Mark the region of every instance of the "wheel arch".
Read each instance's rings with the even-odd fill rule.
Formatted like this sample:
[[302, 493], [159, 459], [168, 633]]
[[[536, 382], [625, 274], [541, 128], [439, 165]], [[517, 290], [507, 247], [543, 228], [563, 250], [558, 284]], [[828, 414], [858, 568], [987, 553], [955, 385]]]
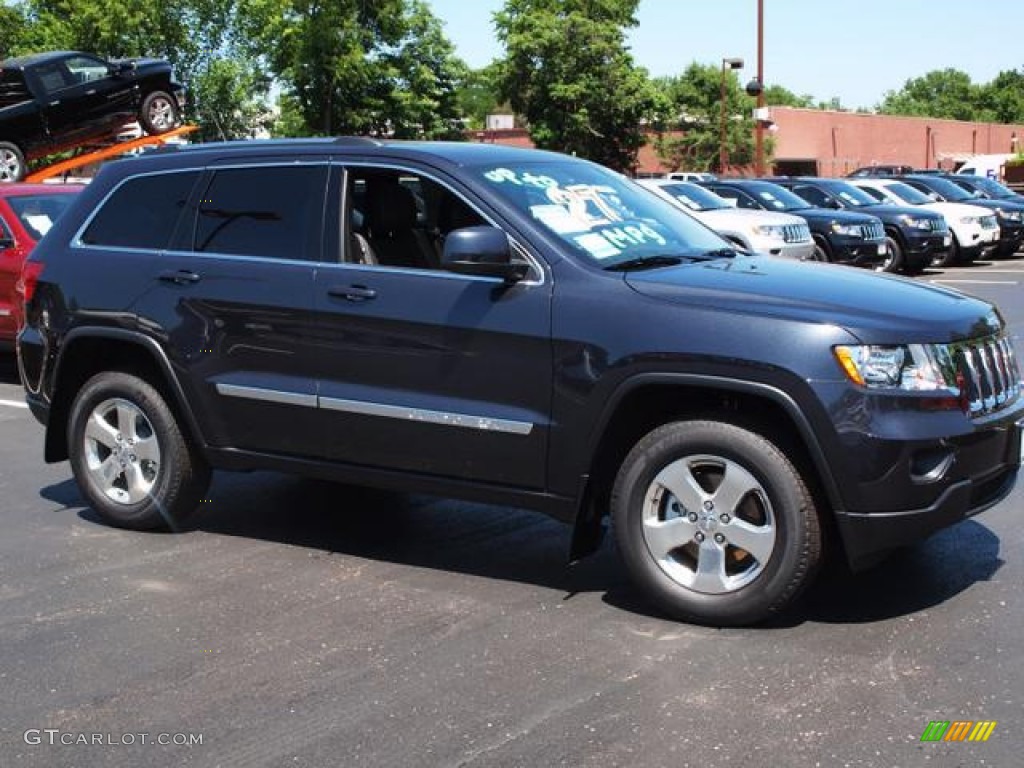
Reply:
[[596, 550], [603, 536], [603, 522], [614, 477], [625, 456], [637, 440], [652, 429], [669, 421], [690, 418], [714, 418], [751, 429], [771, 439], [793, 459], [798, 468], [809, 474], [814, 491], [833, 508], [842, 508], [838, 487], [822, 447], [807, 416], [792, 396], [778, 387], [760, 382], [700, 374], [648, 374], [632, 378], [620, 385], [602, 413], [589, 453], [590, 458], [578, 503], [570, 549], [570, 561], [576, 561]]
[[206, 444], [194, 413], [164, 351], [156, 341], [142, 334], [124, 329], [104, 328], [73, 329], [64, 339], [55, 363], [52, 381], [52, 397], [45, 441], [45, 460], [50, 463], [68, 459], [67, 430], [71, 404], [84, 383], [95, 374], [104, 371], [119, 371], [140, 376], [158, 389], [180, 421], [187, 436], [205, 454]]

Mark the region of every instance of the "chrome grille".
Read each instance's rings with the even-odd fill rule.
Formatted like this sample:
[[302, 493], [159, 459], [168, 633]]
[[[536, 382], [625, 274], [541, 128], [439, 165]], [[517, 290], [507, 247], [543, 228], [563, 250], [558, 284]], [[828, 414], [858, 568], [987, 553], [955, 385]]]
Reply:
[[1012, 345], [1004, 335], [949, 345], [948, 350], [955, 372], [957, 387], [972, 416], [984, 414], [999, 410], [1015, 400], [1019, 396], [1021, 388], [1020, 372]]
[[944, 217], [937, 218], [928, 220], [929, 226], [932, 231], [943, 233], [948, 232], [948, 225]]
[[883, 225], [879, 222], [871, 222], [873, 223], [863, 225], [862, 228], [863, 235], [865, 239], [874, 240], [883, 240], [885, 235]]
[[785, 225], [783, 233], [784, 241], [788, 243], [792, 243], [807, 242], [811, 240], [811, 234], [808, 225], [804, 224], [794, 224], [792, 225]]
[[990, 216], [985, 216], [979, 217], [979, 223], [982, 229], [994, 229], [998, 228], [998, 223], [995, 214]]

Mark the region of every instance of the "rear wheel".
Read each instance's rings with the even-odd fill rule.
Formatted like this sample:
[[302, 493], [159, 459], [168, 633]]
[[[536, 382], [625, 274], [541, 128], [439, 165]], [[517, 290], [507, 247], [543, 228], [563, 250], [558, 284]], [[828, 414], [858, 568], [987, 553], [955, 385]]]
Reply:
[[0, 183], [15, 182], [21, 181], [25, 177], [27, 168], [24, 155], [18, 146], [9, 142], [0, 142]]
[[610, 501], [616, 540], [629, 574], [654, 604], [677, 619], [722, 626], [751, 624], [781, 611], [791, 603], [811, 581], [821, 558], [822, 540], [817, 511], [807, 485], [780, 449], [764, 436], [732, 424], [714, 421], [689, 421], [666, 424], [647, 434], [629, 453], [618, 473]]
[[209, 484], [210, 471], [198, 452], [185, 437], [173, 413], [160, 393], [145, 380], [123, 372], [103, 372], [92, 377], [77, 394], [71, 409], [69, 425], [69, 450], [71, 466], [79, 487], [94, 510], [108, 523], [120, 527], [142, 530], [160, 528], [174, 529], [192, 513]]

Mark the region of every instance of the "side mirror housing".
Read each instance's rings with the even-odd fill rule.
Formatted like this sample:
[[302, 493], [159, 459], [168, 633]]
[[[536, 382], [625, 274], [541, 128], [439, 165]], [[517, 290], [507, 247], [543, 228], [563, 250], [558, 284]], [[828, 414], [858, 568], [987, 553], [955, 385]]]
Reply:
[[488, 226], [473, 226], [452, 231], [446, 236], [441, 261], [442, 267], [455, 273], [503, 279], [507, 283], [517, 282], [525, 277], [529, 269], [527, 264], [513, 261], [511, 247], [506, 233], [500, 229]]

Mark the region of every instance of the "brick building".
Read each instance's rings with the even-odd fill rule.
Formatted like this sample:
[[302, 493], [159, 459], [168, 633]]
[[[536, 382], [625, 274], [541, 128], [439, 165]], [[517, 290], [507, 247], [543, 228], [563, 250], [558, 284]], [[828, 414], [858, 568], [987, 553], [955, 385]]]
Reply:
[[[859, 167], [881, 164], [899, 164], [922, 168], [954, 169], [974, 154], [1008, 153], [1024, 149], [1024, 125], [1008, 125], [925, 118], [902, 117], [773, 106], [769, 112], [777, 130], [771, 132], [775, 145], [770, 173], [842, 176]], [[525, 130], [478, 131], [473, 137], [478, 140], [521, 146], [532, 146]], [[660, 163], [652, 142], [642, 148], [638, 157], [637, 172], [649, 173], [669, 170]], [[738, 173], [746, 169], [733, 169]]]

